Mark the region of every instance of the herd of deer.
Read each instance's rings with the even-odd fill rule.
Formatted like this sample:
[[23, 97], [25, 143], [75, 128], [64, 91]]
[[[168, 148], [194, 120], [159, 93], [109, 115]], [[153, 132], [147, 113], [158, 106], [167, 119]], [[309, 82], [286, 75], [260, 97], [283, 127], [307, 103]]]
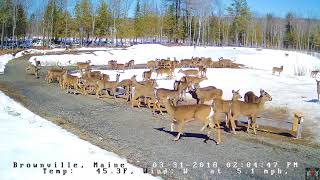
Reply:
[[[107, 96], [117, 98], [117, 88], [123, 88], [124, 92], [121, 96], [131, 102], [131, 106], [141, 107], [143, 105], [153, 110], [153, 113], [158, 112], [163, 114], [164, 109], [172, 117], [171, 132], [177, 128], [178, 134], [173, 140], [179, 140], [184, 128], [185, 124], [193, 120], [198, 121], [204, 125], [200, 131], [208, 130], [208, 136], [210, 136], [211, 130], [215, 130], [217, 134], [215, 140], [218, 145], [221, 141], [220, 124], [220, 115], [224, 116], [226, 128], [229, 128], [235, 134], [236, 123], [239, 116], [244, 116], [248, 118], [247, 133], [251, 127], [256, 135], [256, 119], [258, 114], [263, 108], [265, 102], [272, 100], [271, 96], [263, 90], [260, 90], [260, 96], [256, 96], [252, 91], [247, 92], [244, 97], [244, 101], [239, 100], [242, 98], [239, 91], [232, 91], [233, 96], [231, 100], [226, 100], [222, 99], [223, 91], [213, 86], [201, 87], [199, 85], [203, 80], [207, 80], [206, 73], [206, 69], [211, 66], [213, 61], [209, 58], [191, 58], [192, 61], [186, 60], [179, 61], [175, 60], [165, 59], [153, 61], [148, 61], [147, 66], [150, 70], [142, 73], [143, 81], [138, 82], [135, 75], [130, 79], [125, 79], [119, 82], [120, 74], [116, 74], [116, 81], [110, 81], [109, 75], [103, 74], [99, 71], [91, 71], [90, 61], [78, 63], [77, 67], [82, 77], [72, 76], [67, 69], [59, 68], [49, 69], [45, 78], [48, 83], [58, 82], [61, 88], [66, 90], [67, 93], [84, 94], [82, 95], [94, 94], [99, 98]], [[157, 88], [158, 85], [155, 79], [151, 79], [151, 74], [154, 73], [161, 76], [166, 75], [171, 78], [176, 67], [196, 67], [199, 69], [185, 70], [181, 69], [177, 72], [185, 75], [179, 80], [176, 80], [173, 85], [173, 89]], [[119, 69], [124, 70], [124, 67], [134, 68], [134, 59], [125, 64], [119, 64], [115, 61], [109, 62], [109, 69]], [[193, 98], [197, 100], [196, 104], [183, 105], [179, 104], [186, 100], [186, 93], [189, 92]], [[33, 65], [28, 65], [26, 72], [34, 72], [37, 77], [39, 68]], [[225, 65], [233, 62], [222, 58], [218, 61]], [[318, 83], [318, 97], [320, 93], [320, 80]], [[280, 73], [279, 68], [274, 68], [274, 71]], [[203, 104], [208, 101], [212, 102], [211, 105]]]

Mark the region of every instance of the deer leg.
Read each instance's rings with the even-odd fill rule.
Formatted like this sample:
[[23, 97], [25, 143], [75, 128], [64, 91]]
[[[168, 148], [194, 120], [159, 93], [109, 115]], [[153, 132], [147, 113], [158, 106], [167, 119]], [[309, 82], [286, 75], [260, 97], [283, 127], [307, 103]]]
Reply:
[[235, 122], [235, 118], [236, 120], [238, 116], [234, 115], [235, 116], [231, 116], [230, 119], [231, 126], [233, 134], [236, 134], [235, 127], [236, 127]]
[[[210, 123], [208, 120], [201, 129], [200, 131], [204, 131], [205, 129]], [[209, 133], [209, 132], [208, 131], [208, 133]]]
[[114, 98], [115, 100], [116, 98], [116, 88], [113, 88], [112, 90]]
[[225, 124], [228, 129], [229, 127], [229, 116], [227, 112], [225, 115]]
[[178, 125], [178, 135], [172, 140], [174, 141], [178, 141], [179, 140], [182, 133], [183, 127], [184, 127], [184, 123], [182, 123]]
[[249, 117], [248, 118], [247, 129], [247, 133], [249, 133], [251, 122], [252, 119]]
[[216, 136], [217, 138], [216, 143], [217, 145], [220, 144], [221, 140], [221, 132], [219, 122], [215, 128], [216, 130]]
[[255, 136], [257, 134], [256, 131], [256, 116], [253, 116], [252, 119], [252, 123], [253, 129]]
[[173, 132], [175, 128], [173, 127], [175, 127], [175, 123], [173, 121], [171, 124], [171, 132]]
[[158, 110], [159, 110], [161, 115], [163, 115], [163, 112], [161, 108], [161, 104], [159, 103], [157, 106]]

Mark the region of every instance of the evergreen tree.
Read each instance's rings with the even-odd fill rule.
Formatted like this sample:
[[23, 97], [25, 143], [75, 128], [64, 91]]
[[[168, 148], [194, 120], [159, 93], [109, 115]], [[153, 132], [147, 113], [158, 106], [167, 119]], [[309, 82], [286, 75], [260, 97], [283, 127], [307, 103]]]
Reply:
[[243, 45], [245, 45], [245, 40], [247, 33], [247, 28], [249, 24], [251, 19], [251, 15], [250, 10], [247, 4], [246, 0], [233, 0], [233, 1], [229, 7], [227, 9], [228, 12], [231, 17], [233, 17], [233, 21], [232, 26], [231, 35], [235, 44], [237, 45], [239, 44], [239, 40], [242, 44]]
[[98, 9], [96, 20], [96, 35], [100, 37], [102, 37], [108, 35], [109, 30], [112, 24], [112, 16], [108, 9], [108, 4], [104, 1], [101, 0]]
[[285, 30], [284, 47], [286, 48], [294, 48], [294, 28], [293, 21], [294, 17], [293, 12], [292, 14], [291, 12], [286, 15], [286, 21]]

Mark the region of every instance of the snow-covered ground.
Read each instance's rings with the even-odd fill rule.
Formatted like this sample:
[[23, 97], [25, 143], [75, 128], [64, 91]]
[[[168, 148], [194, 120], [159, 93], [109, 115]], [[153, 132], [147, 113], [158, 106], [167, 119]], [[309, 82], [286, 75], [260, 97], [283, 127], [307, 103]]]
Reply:
[[[109, 60], [116, 60], [120, 63], [124, 63], [132, 59], [137, 63], [145, 63], [149, 60], [153, 60], [156, 58], [177, 58], [177, 60], [194, 57], [211, 57], [214, 61], [221, 57], [235, 59], [237, 63], [243, 64], [250, 69], [208, 69], [207, 75], [209, 79], [199, 84], [203, 87], [211, 85], [215, 86], [223, 90], [225, 99], [230, 99], [232, 89], [240, 89], [242, 96], [248, 91], [254, 91], [258, 96], [261, 87], [272, 95], [273, 101], [266, 104], [267, 107], [280, 107], [287, 108], [291, 114], [296, 111], [300, 111], [304, 113], [308, 124], [318, 128], [313, 128], [314, 134], [320, 137], [320, 131], [317, 130], [320, 128], [320, 102], [317, 101], [316, 84], [315, 79], [310, 77], [310, 71], [320, 67], [320, 60], [315, 57], [302, 53], [289, 51], [262, 49], [234, 47], [192, 47], [188, 46], [170, 47], [154, 44], [148, 44], [146, 45], [138, 45], [130, 47], [126, 49], [114, 49], [110, 48], [103, 51], [95, 51], [92, 53], [84, 53], [77, 55], [68, 54], [62, 55], [47, 55], [29, 58], [32, 63], [34, 58], [41, 61], [43, 65], [52, 65], [56, 64], [63, 65], [75, 64], [77, 62], [91, 60], [92, 64], [97, 65], [106, 65]], [[143, 69], [136, 70], [126, 70], [125, 73], [121, 73], [120, 80], [131, 78], [133, 74], [137, 74], [137, 79], [141, 81]], [[159, 87], [163, 87], [173, 89], [173, 80], [165, 80], [159, 76], [158, 81]], [[280, 77], [271, 74], [272, 67], [284, 65], [284, 70]], [[105, 73], [111, 75], [111, 79], [115, 80], [116, 71], [102, 71]], [[305, 72], [305, 76], [296, 76], [295, 72], [298, 68]], [[177, 73], [179, 69], [176, 69], [176, 75], [175, 79], [180, 79], [182, 74]], [[315, 139], [320, 142], [320, 138]]]
[[10, 54], [4, 54], [6, 55], [1, 55], [0, 58], [0, 74], [4, 74], [5, 65], [11, 60], [15, 57], [14, 56]]
[[[148, 174], [144, 174], [141, 168], [138, 168], [130, 164], [124, 159], [115, 154], [99, 148], [89, 143], [62, 129], [58, 126], [34, 114], [27, 109], [4, 94], [0, 90], [0, 134], [1, 138], [0, 145], [0, 180], [31, 179], [97, 179], [156, 179]], [[113, 167], [106, 169], [108, 174], [103, 174], [103, 168], [100, 169], [100, 174], [98, 174], [98, 168], [94, 168], [94, 162], [102, 163], [107, 167], [109, 161]], [[117, 175], [118, 169], [114, 168], [114, 164], [124, 164], [124, 168], [119, 168], [122, 174], [126, 167], [126, 175]], [[77, 163], [77, 167], [68, 167], [68, 161], [73, 166]], [[64, 168], [61, 167], [61, 162], [64, 162]], [[46, 169], [40, 167], [42, 163]], [[14, 167], [16, 162], [19, 167]], [[56, 174], [59, 169], [61, 174]], [[53, 174], [50, 174], [50, 170], [53, 170]], [[21, 164], [25, 164], [21, 168], [20, 167]], [[35, 163], [39, 167], [34, 167]], [[50, 163], [51, 167], [47, 168]], [[57, 163], [57, 167], [53, 166]], [[64, 175], [61, 173], [67, 173]]]
[[[143, 44], [137, 45], [124, 49], [114, 48], [98, 48], [99, 51], [95, 51], [91, 53], [81, 53], [76, 55], [72, 54], [36, 56], [30, 58], [31, 62], [35, 58], [41, 61], [43, 65], [55, 65], [58, 61], [60, 65], [65, 65], [76, 64], [76, 62], [83, 62], [89, 60], [95, 65], [103, 65], [107, 64], [109, 60], [116, 60], [120, 63], [125, 63], [134, 58], [136, 64], [141, 63], [145, 63], [150, 60], [154, 60], [156, 58], [165, 58], [170, 57], [172, 60], [175, 56], [178, 60], [192, 57], [210, 57], [214, 60], [218, 60], [219, 57], [230, 58], [235, 59], [237, 63], [243, 64], [249, 67], [265, 70], [271, 70], [273, 66], [279, 66], [284, 65], [284, 73], [294, 75], [294, 68], [304, 68], [308, 73], [316, 67], [320, 68], [319, 61], [317, 58], [301, 53], [288, 51], [263, 49], [258, 52], [256, 48], [212, 47], [197, 47], [185, 46], [169, 47], [156, 44]], [[95, 48], [90, 48], [90, 50], [94, 50]], [[286, 53], [290, 54], [287, 56], [284, 54]], [[84, 50], [87, 48], [81, 48]]]

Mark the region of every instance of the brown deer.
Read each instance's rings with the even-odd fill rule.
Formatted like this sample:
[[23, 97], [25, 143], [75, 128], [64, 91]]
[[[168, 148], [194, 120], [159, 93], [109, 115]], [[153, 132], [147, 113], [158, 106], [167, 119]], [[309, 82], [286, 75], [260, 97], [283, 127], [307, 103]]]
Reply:
[[199, 77], [189, 76], [185, 76], [181, 78], [181, 81], [186, 81], [188, 85], [188, 87], [189, 91], [192, 87], [196, 85], [197, 86], [199, 86], [200, 82], [204, 81], [202, 80], [206, 80], [209, 78], [205, 77]]
[[[192, 121], [197, 121], [204, 124], [204, 125], [201, 130], [202, 131], [209, 125], [210, 129], [216, 128], [217, 132], [216, 140], [215, 140], [217, 145], [221, 142], [220, 127], [219, 123], [215, 122], [213, 117], [214, 115], [214, 107], [209, 105], [199, 104], [193, 105], [189, 105], [173, 106], [170, 99], [168, 97], [165, 102], [165, 106], [167, 111], [170, 115], [172, 119], [171, 130], [172, 131], [174, 131], [175, 126], [177, 126], [178, 134], [173, 140], [178, 141], [184, 129], [185, 124]], [[208, 136], [210, 135], [211, 131], [208, 131]]]
[[124, 94], [126, 97], [127, 101], [131, 100], [130, 99], [132, 88], [132, 80], [130, 79], [125, 79], [121, 81], [116, 85], [119, 87], [123, 87], [125, 90], [125, 94]]
[[59, 81], [59, 83], [62, 76], [65, 72], [67, 70], [59, 69], [49, 69], [47, 72], [47, 74], [45, 78], [45, 80], [49, 83], [56, 81]]
[[149, 80], [145, 82], [142, 84], [136, 81], [136, 75], [135, 75], [131, 78], [132, 82], [132, 86], [134, 87], [134, 91], [132, 93], [132, 107], [134, 107], [134, 103], [136, 103], [138, 99], [138, 101], [137, 106], [138, 104], [138, 108], [140, 108], [141, 103], [139, 99], [141, 98], [139, 97], [144, 97], [145, 102], [146, 104], [146, 99], [149, 98], [152, 100], [148, 101], [148, 108], [151, 108], [151, 102], [155, 102], [155, 97], [154, 88], [158, 86], [155, 80]]
[[86, 71], [90, 70], [90, 65], [91, 61], [89, 60], [85, 62], [77, 62], [77, 67], [81, 74], [82, 76], [83, 70]]
[[[262, 93], [257, 103], [250, 103], [237, 100], [233, 100], [231, 106], [230, 113], [228, 116], [231, 123], [231, 128], [232, 126], [233, 133], [235, 133], [235, 120], [237, 120], [240, 115], [246, 116], [250, 118], [251, 120], [250, 124], [249, 122], [248, 121], [247, 132], [249, 132], [250, 125], [252, 126], [255, 135], [256, 133], [256, 119], [258, 114], [262, 109], [266, 101], [272, 101], [272, 97], [266, 92], [265, 91], [261, 91]], [[238, 91], [234, 91], [233, 89], [232, 93], [239, 93], [239, 89]]]
[[232, 65], [233, 62], [235, 62], [229, 59], [225, 59], [222, 57], [220, 57], [218, 63], [219, 63], [219, 67], [225, 68], [233, 66]]
[[99, 98], [106, 94], [102, 91], [108, 89], [112, 92], [112, 93], [114, 97], [115, 100], [116, 98], [116, 89], [119, 81], [120, 75], [121, 74], [117, 74], [116, 77], [116, 81], [110, 81], [102, 80], [98, 80], [96, 83], [95, 91], [96, 91], [97, 98]]
[[205, 66], [199, 66], [199, 70], [201, 77], [206, 77], [207, 69]]
[[70, 93], [72, 88], [74, 89], [74, 94], [76, 93], [80, 93], [79, 82], [79, 81], [78, 77], [70, 75], [68, 72], [69, 71], [65, 71], [62, 77], [63, 81], [63, 85], [64, 89], [67, 89], [66, 93]]
[[233, 95], [232, 100], [223, 100], [221, 96], [218, 96], [214, 99], [213, 104], [215, 108], [215, 112], [214, 116], [215, 122], [219, 122], [220, 124], [220, 120], [218, 118], [219, 114], [223, 113], [225, 116], [225, 124], [228, 129], [229, 127], [229, 120], [228, 116], [230, 111], [232, 101], [240, 100], [241, 96], [238, 92], [235, 92]]
[[174, 106], [176, 106], [180, 96], [180, 90], [181, 86], [178, 86], [177, 90], [173, 90], [162, 88], [156, 89], [155, 92], [156, 104], [155, 102], [154, 111], [156, 110], [156, 109], [160, 111], [161, 114], [163, 114], [162, 110], [161, 109], [161, 105], [164, 105], [164, 101], [168, 98], [170, 98], [172, 101]]
[[220, 89], [215, 88], [217, 87], [212, 86], [208, 86], [208, 87], [193, 89], [195, 90], [189, 90], [189, 92], [193, 98], [197, 100], [197, 104], [202, 104], [206, 101], [210, 101], [215, 99], [216, 98], [220, 97], [221, 98], [223, 94], [223, 91]]
[[185, 81], [177, 81], [177, 79], [174, 83], [174, 90], [176, 90], [180, 89], [179, 100], [184, 101], [182, 100], [186, 99], [186, 92], [188, 88], [188, 83]]
[[[244, 98], [244, 102], [253, 103], [257, 103], [259, 99], [260, 98], [253, 93], [255, 92], [249, 91], [245, 93]], [[262, 91], [264, 90], [260, 90], [260, 94], [262, 94]]]
[[152, 71], [150, 70], [148, 71], [144, 71], [142, 75], [143, 79], [143, 80], [147, 80], [151, 79], [152, 73]]
[[184, 70], [180, 69], [178, 72], [178, 73], [182, 73], [183, 74], [186, 76], [195, 75], [193, 76], [198, 76], [200, 74], [199, 70], [193, 69]]
[[127, 69], [134, 69], [135, 61], [134, 60], [130, 60], [130, 62], [129, 60], [127, 64], [126, 62], [126, 66], [129, 68]]
[[147, 64], [147, 68], [151, 69], [151, 70], [155, 69], [156, 65], [156, 61], [152, 60], [150, 61], [148, 61]]
[[273, 76], [275, 73], [276, 72], [280, 73], [278, 74], [280, 77], [280, 74], [283, 70], [283, 64], [280, 68], [278, 67], [273, 67], [272, 72]]
[[155, 72], [157, 77], [160, 75], [161, 76], [165, 75], [170, 79], [174, 78], [173, 77], [173, 73], [174, 69], [172, 68], [161, 68], [163, 67], [156, 69]]
[[40, 69], [39, 67], [32, 64], [28, 64], [28, 65], [25, 70], [27, 74], [34, 75], [37, 77], [35, 78], [39, 78], [38, 73]]
[[112, 60], [108, 61], [108, 69], [112, 70], [116, 70], [117, 68], [117, 61], [115, 60]]
[[125, 64], [116, 64], [116, 69], [118, 70], [122, 70], [123, 73], [125, 70]]

